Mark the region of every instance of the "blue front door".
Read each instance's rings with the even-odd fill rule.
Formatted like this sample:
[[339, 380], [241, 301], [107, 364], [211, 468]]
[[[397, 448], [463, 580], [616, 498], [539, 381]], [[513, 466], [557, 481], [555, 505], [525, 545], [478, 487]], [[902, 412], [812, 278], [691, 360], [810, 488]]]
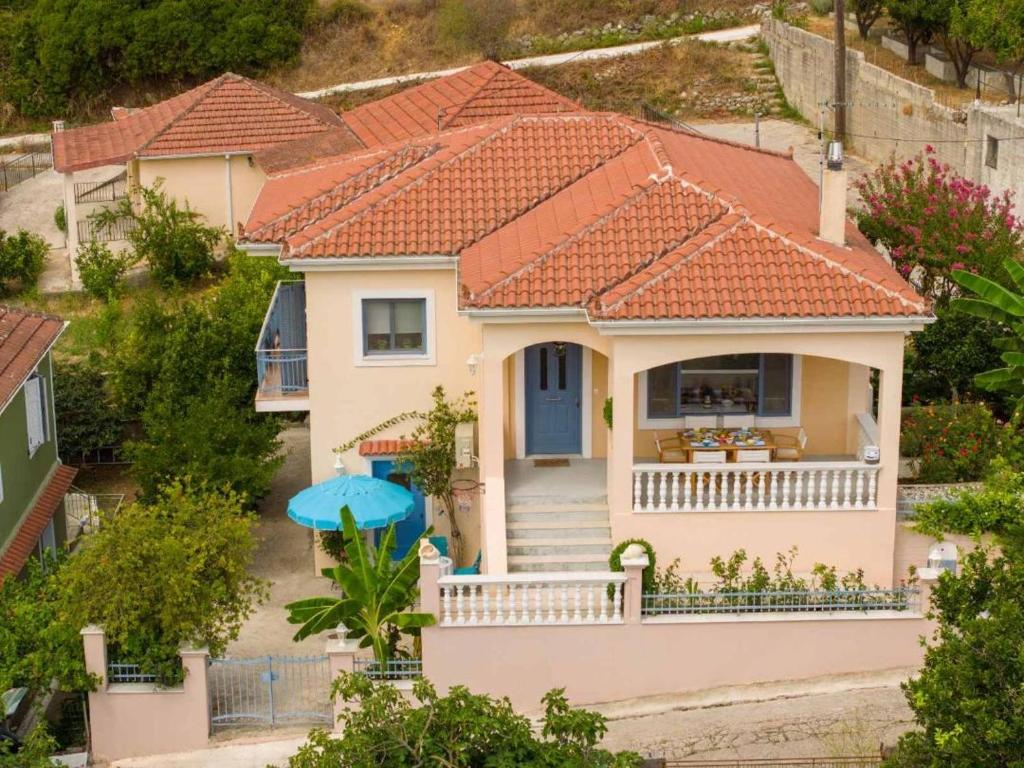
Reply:
[[[403, 558], [410, 548], [418, 546], [418, 542], [426, 529], [426, 509], [425, 498], [418, 488], [412, 485], [408, 473], [396, 471], [395, 462], [391, 460], [375, 460], [372, 464], [372, 477], [393, 482], [411, 490], [414, 496], [414, 506], [412, 511], [406, 519], [396, 524], [396, 548], [392, 558], [396, 560]], [[384, 529], [378, 529], [375, 535], [375, 541], [379, 542], [380, 537]]]
[[572, 454], [581, 452], [581, 420], [582, 352], [580, 345], [560, 342], [551, 342], [527, 347], [525, 351], [525, 408], [526, 450], [528, 454]]

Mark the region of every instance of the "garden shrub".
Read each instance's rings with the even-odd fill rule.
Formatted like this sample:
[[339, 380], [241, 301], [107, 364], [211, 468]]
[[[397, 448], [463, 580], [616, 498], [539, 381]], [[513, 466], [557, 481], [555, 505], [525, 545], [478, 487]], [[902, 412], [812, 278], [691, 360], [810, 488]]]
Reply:
[[374, 15], [374, 11], [361, 0], [331, 0], [333, 1], [322, 5], [317, 9], [317, 21], [324, 25], [340, 23], [341, 24], [356, 24], [367, 20]]
[[650, 593], [654, 591], [655, 583], [656, 555], [652, 545], [644, 539], [634, 538], [619, 542], [613, 549], [609, 557], [609, 570], [620, 573], [624, 570], [621, 563], [621, 557], [626, 548], [633, 544], [638, 544], [645, 550], [649, 560], [649, 566], [644, 569], [642, 579], [643, 593]]
[[48, 246], [43, 238], [26, 230], [19, 230], [17, 234], [7, 235], [4, 230], [0, 230], [0, 296], [10, 289], [10, 284], [15, 281], [23, 291], [33, 289], [44, 269]]
[[105, 377], [98, 364], [90, 360], [73, 361], [60, 358], [55, 361], [54, 382], [55, 391], [54, 404], [56, 415], [57, 433], [60, 439], [61, 454], [64, 459], [73, 461], [84, 453], [100, 448], [120, 444], [123, 436], [125, 419], [121, 409], [112, 401], [106, 385]]
[[919, 483], [948, 483], [974, 481], [982, 477], [999, 447], [1000, 428], [987, 406], [976, 403], [941, 405], [915, 405], [903, 409], [900, 450], [902, 456], [920, 459]]
[[923, 534], [938, 538], [950, 533], [978, 536], [984, 533], [1003, 535], [1024, 522], [1021, 511], [1021, 500], [1024, 496], [1024, 475], [1009, 464], [1004, 457], [1000, 456], [993, 460], [989, 473], [981, 490], [966, 490], [958, 492], [950, 498], [937, 500], [916, 506], [914, 528]]
[[84, 291], [91, 296], [106, 301], [120, 294], [124, 286], [124, 277], [133, 262], [132, 257], [125, 253], [114, 254], [106, 244], [92, 240], [79, 248], [76, 258], [76, 262]]
[[56, 208], [54, 214], [54, 222], [57, 227], [64, 235], [68, 234], [65, 206], [62, 201]]

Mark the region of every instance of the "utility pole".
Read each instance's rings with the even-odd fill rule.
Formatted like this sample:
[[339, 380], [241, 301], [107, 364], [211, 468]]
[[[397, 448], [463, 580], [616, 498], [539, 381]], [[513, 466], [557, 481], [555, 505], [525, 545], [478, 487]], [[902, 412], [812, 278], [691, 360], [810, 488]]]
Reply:
[[834, 129], [835, 139], [843, 141], [845, 137], [846, 123], [846, 54], [845, 31], [845, 0], [834, 0], [834, 13], [835, 17], [834, 36], [834, 90], [833, 94], [834, 108]]

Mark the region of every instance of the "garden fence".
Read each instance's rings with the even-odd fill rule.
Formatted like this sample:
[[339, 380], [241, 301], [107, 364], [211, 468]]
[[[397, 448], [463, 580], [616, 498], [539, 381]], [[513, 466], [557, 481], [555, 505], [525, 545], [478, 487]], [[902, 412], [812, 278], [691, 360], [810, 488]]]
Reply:
[[7, 191], [16, 185], [31, 178], [53, 166], [52, 154], [48, 152], [31, 152], [19, 156], [8, 162], [0, 164], [0, 191]]
[[642, 615], [684, 615], [821, 612], [911, 611], [920, 608], [920, 590], [913, 587], [890, 589], [821, 590], [689, 592], [665, 594], [643, 594], [642, 599]]

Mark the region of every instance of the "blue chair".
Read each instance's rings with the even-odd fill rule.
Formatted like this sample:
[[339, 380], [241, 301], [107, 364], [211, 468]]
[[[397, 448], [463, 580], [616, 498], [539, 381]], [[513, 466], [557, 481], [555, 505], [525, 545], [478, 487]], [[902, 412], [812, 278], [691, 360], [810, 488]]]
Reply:
[[435, 546], [439, 553], [443, 557], [449, 557], [448, 541], [446, 536], [431, 536], [429, 539], [430, 543]]
[[454, 569], [454, 575], [477, 575], [480, 573], [480, 569], [482, 558], [482, 551], [478, 550], [478, 553], [472, 565]]

